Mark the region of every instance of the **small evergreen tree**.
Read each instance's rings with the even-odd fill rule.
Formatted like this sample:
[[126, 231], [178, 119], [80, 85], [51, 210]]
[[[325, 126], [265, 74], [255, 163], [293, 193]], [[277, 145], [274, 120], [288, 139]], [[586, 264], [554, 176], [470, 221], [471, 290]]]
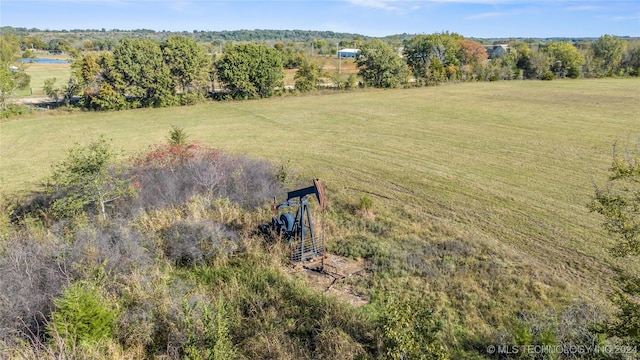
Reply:
[[[612, 248], [613, 255], [618, 257], [631, 256], [640, 256], [640, 143], [636, 143], [634, 149], [628, 150], [625, 155], [621, 156], [614, 152], [614, 156], [606, 188], [595, 187], [595, 197], [588, 206], [590, 210], [603, 215], [605, 219], [603, 227], [618, 238], [619, 242]], [[612, 300], [619, 308], [618, 319], [609, 326], [609, 334], [627, 340], [629, 345], [640, 346], [640, 280], [636, 275], [626, 274], [621, 271], [619, 278], [621, 290], [617, 290]]]
[[185, 130], [174, 125], [172, 125], [172, 129], [169, 134], [168, 141], [170, 146], [187, 146], [188, 136]]
[[112, 337], [117, 312], [100, 294], [100, 289], [92, 285], [81, 283], [75, 283], [63, 291], [62, 297], [54, 300], [55, 309], [52, 314], [49, 326], [49, 333], [61, 336], [70, 348], [74, 344], [92, 343]]

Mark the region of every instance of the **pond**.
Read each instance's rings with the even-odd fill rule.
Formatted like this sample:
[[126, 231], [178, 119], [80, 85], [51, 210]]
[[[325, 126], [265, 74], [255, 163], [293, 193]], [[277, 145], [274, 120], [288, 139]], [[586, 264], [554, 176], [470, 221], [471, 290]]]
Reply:
[[62, 59], [42, 58], [34, 58], [28, 59], [21, 59], [21, 62], [26, 63], [30, 63], [51, 64], [67, 64], [71, 62], [68, 60]]

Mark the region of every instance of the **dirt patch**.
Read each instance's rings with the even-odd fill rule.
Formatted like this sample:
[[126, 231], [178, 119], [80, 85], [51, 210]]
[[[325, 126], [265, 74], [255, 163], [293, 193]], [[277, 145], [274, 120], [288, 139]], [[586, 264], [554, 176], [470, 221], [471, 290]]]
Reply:
[[32, 105], [39, 104], [47, 104], [52, 102], [50, 98], [46, 97], [26, 97], [24, 98], [19, 98], [15, 99], [16, 104], [17, 103], [26, 104], [34, 104]]
[[304, 274], [310, 286], [327, 294], [334, 296], [355, 306], [360, 306], [368, 304], [369, 300], [366, 296], [355, 289], [353, 285], [357, 278], [371, 276], [367, 269], [364, 259], [359, 259], [355, 260], [331, 254], [325, 254], [324, 261], [320, 257], [311, 263], [297, 264], [292, 267], [292, 273], [297, 274]]

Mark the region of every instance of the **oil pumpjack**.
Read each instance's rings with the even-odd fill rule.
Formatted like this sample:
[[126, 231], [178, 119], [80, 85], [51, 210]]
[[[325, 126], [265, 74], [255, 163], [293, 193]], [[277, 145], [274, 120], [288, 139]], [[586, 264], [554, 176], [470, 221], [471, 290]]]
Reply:
[[270, 230], [274, 231], [282, 236], [291, 246], [291, 262], [303, 262], [312, 261], [316, 258], [324, 255], [324, 244], [315, 236], [309, 205], [310, 196], [314, 194], [323, 212], [326, 205], [326, 200], [323, 186], [318, 179], [313, 179], [313, 186], [292, 191], [287, 193], [287, 200], [279, 204], [272, 204], [273, 217], [270, 226]]

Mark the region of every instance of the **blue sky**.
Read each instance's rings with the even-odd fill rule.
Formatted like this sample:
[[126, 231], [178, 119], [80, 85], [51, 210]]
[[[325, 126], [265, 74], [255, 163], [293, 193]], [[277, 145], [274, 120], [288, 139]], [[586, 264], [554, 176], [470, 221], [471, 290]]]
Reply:
[[376, 37], [403, 33], [424, 34], [447, 31], [470, 37], [598, 37], [605, 34], [621, 36], [640, 36], [640, 0], [613, 0], [605, 1], [567, 0], [374, 0], [286, 1], [148, 0], [0, 0], [0, 25], [7, 26], [60, 30], [65, 29], [145, 29], [176, 31], [208, 30], [213, 31], [247, 29], [279, 29], [326, 30], [355, 33]]

